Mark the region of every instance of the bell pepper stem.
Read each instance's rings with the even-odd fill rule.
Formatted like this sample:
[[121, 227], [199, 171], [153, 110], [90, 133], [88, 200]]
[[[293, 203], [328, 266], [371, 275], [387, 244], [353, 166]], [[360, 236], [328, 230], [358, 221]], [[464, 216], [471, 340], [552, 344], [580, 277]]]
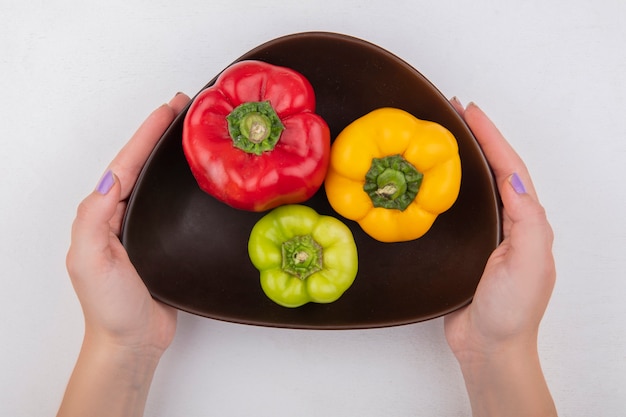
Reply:
[[260, 155], [264, 152], [271, 151], [277, 143], [284, 128], [284, 126], [268, 100], [261, 102], [247, 102], [238, 106], [226, 117], [228, 125], [228, 129], [234, 146], [248, 153]]
[[414, 200], [420, 188], [423, 176], [417, 169], [400, 155], [392, 155], [381, 158], [373, 158], [371, 166], [365, 177], [364, 191], [368, 194], [374, 206], [404, 211]]
[[268, 118], [259, 113], [254, 112], [245, 116], [241, 122], [241, 129], [249, 140], [255, 144], [259, 144], [268, 137], [271, 131], [270, 127], [271, 123]]
[[298, 235], [282, 243], [282, 270], [302, 280], [322, 269], [322, 265], [323, 251], [321, 245], [314, 240], [311, 235]]

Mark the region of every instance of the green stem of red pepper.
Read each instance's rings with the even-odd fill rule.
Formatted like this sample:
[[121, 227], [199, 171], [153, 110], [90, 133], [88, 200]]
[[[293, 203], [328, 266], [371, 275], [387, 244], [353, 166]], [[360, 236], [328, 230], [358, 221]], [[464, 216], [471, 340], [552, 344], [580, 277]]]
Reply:
[[374, 207], [381, 207], [391, 209], [397, 209], [403, 211], [411, 204], [417, 195], [424, 175], [400, 155], [393, 155], [382, 158], [373, 158], [371, 166], [365, 177], [364, 191], [369, 195]]
[[311, 235], [298, 235], [282, 243], [282, 270], [302, 280], [322, 269], [322, 265], [323, 251], [321, 246], [313, 239]]
[[260, 155], [266, 151], [271, 151], [275, 146], [279, 139], [284, 127], [280, 119], [271, 105], [267, 100], [262, 102], [247, 102], [238, 106], [227, 116], [228, 128], [234, 146], [246, 152]]

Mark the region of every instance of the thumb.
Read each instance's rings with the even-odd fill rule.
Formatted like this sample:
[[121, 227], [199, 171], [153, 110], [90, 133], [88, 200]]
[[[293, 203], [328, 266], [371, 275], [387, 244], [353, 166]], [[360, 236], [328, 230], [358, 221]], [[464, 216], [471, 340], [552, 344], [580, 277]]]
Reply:
[[513, 173], [505, 179], [509, 186], [500, 187], [502, 201], [509, 218], [515, 223], [526, 223], [530, 222], [535, 223], [542, 227], [549, 227], [548, 224], [545, 211], [535, 196], [527, 191], [526, 187], [522, 179], [517, 173]]
[[76, 217], [72, 226], [71, 245], [68, 255], [68, 266], [92, 260], [94, 255], [101, 256], [109, 246], [111, 235], [110, 221], [116, 213], [116, 208], [119, 201], [121, 189], [118, 179], [112, 171], [108, 169], [101, 179], [93, 192], [84, 199], [78, 206]]
[[506, 213], [510, 221], [510, 226], [506, 238], [510, 240], [511, 247], [519, 256], [515, 258], [523, 263], [533, 260], [539, 264], [551, 253], [553, 241], [553, 232], [547, 218], [545, 210], [534, 195], [527, 192], [523, 182], [515, 172], [507, 178], [508, 186], [501, 187], [501, 196]]

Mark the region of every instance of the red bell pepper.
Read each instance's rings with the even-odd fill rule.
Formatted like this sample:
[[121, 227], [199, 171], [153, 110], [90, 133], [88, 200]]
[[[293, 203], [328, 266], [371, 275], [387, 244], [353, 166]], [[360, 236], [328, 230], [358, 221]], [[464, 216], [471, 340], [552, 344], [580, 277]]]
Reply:
[[327, 124], [315, 111], [315, 96], [312, 86], [304, 76], [293, 70], [258, 61], [242, 61], [227, 68], [212, 85], [198, 94], [188, 111], [184, 122], [182, 142], [184, 153], [194, 176], [201, 189], [234, 208], [251, 211], [264, 211], [281, 205], [304, 202], [311, 197], [323, 183], [329, 163], [330, 145], [330, 132]]

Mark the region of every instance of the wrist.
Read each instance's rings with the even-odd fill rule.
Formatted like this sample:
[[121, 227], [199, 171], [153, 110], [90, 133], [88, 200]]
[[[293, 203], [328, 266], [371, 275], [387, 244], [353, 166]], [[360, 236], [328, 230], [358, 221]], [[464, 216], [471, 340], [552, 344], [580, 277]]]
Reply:
[[525, 416], [556, 416], [556, 410], [550, 394], [542, 371], [536, 341], [529, 340], [513, 342], [509, 341], [478, 351], [464, 351], [457, 355], [471, 403], [473, 415], [477, 417], [500, 416], [505, 415], [510, 417]]
[[102, 356], [108, 357], [114, 364], [118, 364], [121, 367], [129, 367], [136, 363], [137, 369], [142, 368], [148, 369], [157, 366], [164, 351], [149, 343], [144, 343], [141, 341], [129, 341], [110, 335], [105, 332], [94, 331], [87, 328], [84, 335], [82, 350], [95, 353]]
[[462, 348], [453, 349], [454, 354], [462, 369], [468, 369], [479, 368], [501, 362], [505, 363], [510, 360], [526, 360], [532, 357], [537, 357], [537, 334], [513, 337], [500, 340], [487, 342], [481, 341], [473, 341], [464, 343]]
[[136, 417], [142, 416], [153, 376], [161, 356], [156, 349], [119, 344], [116, 340], [96, 332], [86, 331], [78, 359], [57, 416], [60, 417], [82, 415], [87, 415], [97, 417], [129, 416]]
[[154, 330], [149, 324], [126, 328], [112, 330], [108, 328], [113, 326], [102, 326], [97, 322], [86, 320], [85, 323], [83, 344], [87, 344], [91, 346], [97, 346], [111, 354], [121, 358], [125, 358], [150, 362], [154, 361], [158, 362], [172, 340], [170, 336], [166, 342], [162, 340], [166, 338], [161, 336], [164, 332], [159, 329]]
[[530, 366], [536, 366], [539, 364], [537, 347], [531, 343], [508, 343], [508, 342], [487, 348], [483, 348], [479, 350], [467, 350], [456, 353], [456, 357], [467, 383], [482, 383], [481, 378], [488, 376], [496, 372], [508, 373], [515, 372], [517, 368], [526, 368]]

